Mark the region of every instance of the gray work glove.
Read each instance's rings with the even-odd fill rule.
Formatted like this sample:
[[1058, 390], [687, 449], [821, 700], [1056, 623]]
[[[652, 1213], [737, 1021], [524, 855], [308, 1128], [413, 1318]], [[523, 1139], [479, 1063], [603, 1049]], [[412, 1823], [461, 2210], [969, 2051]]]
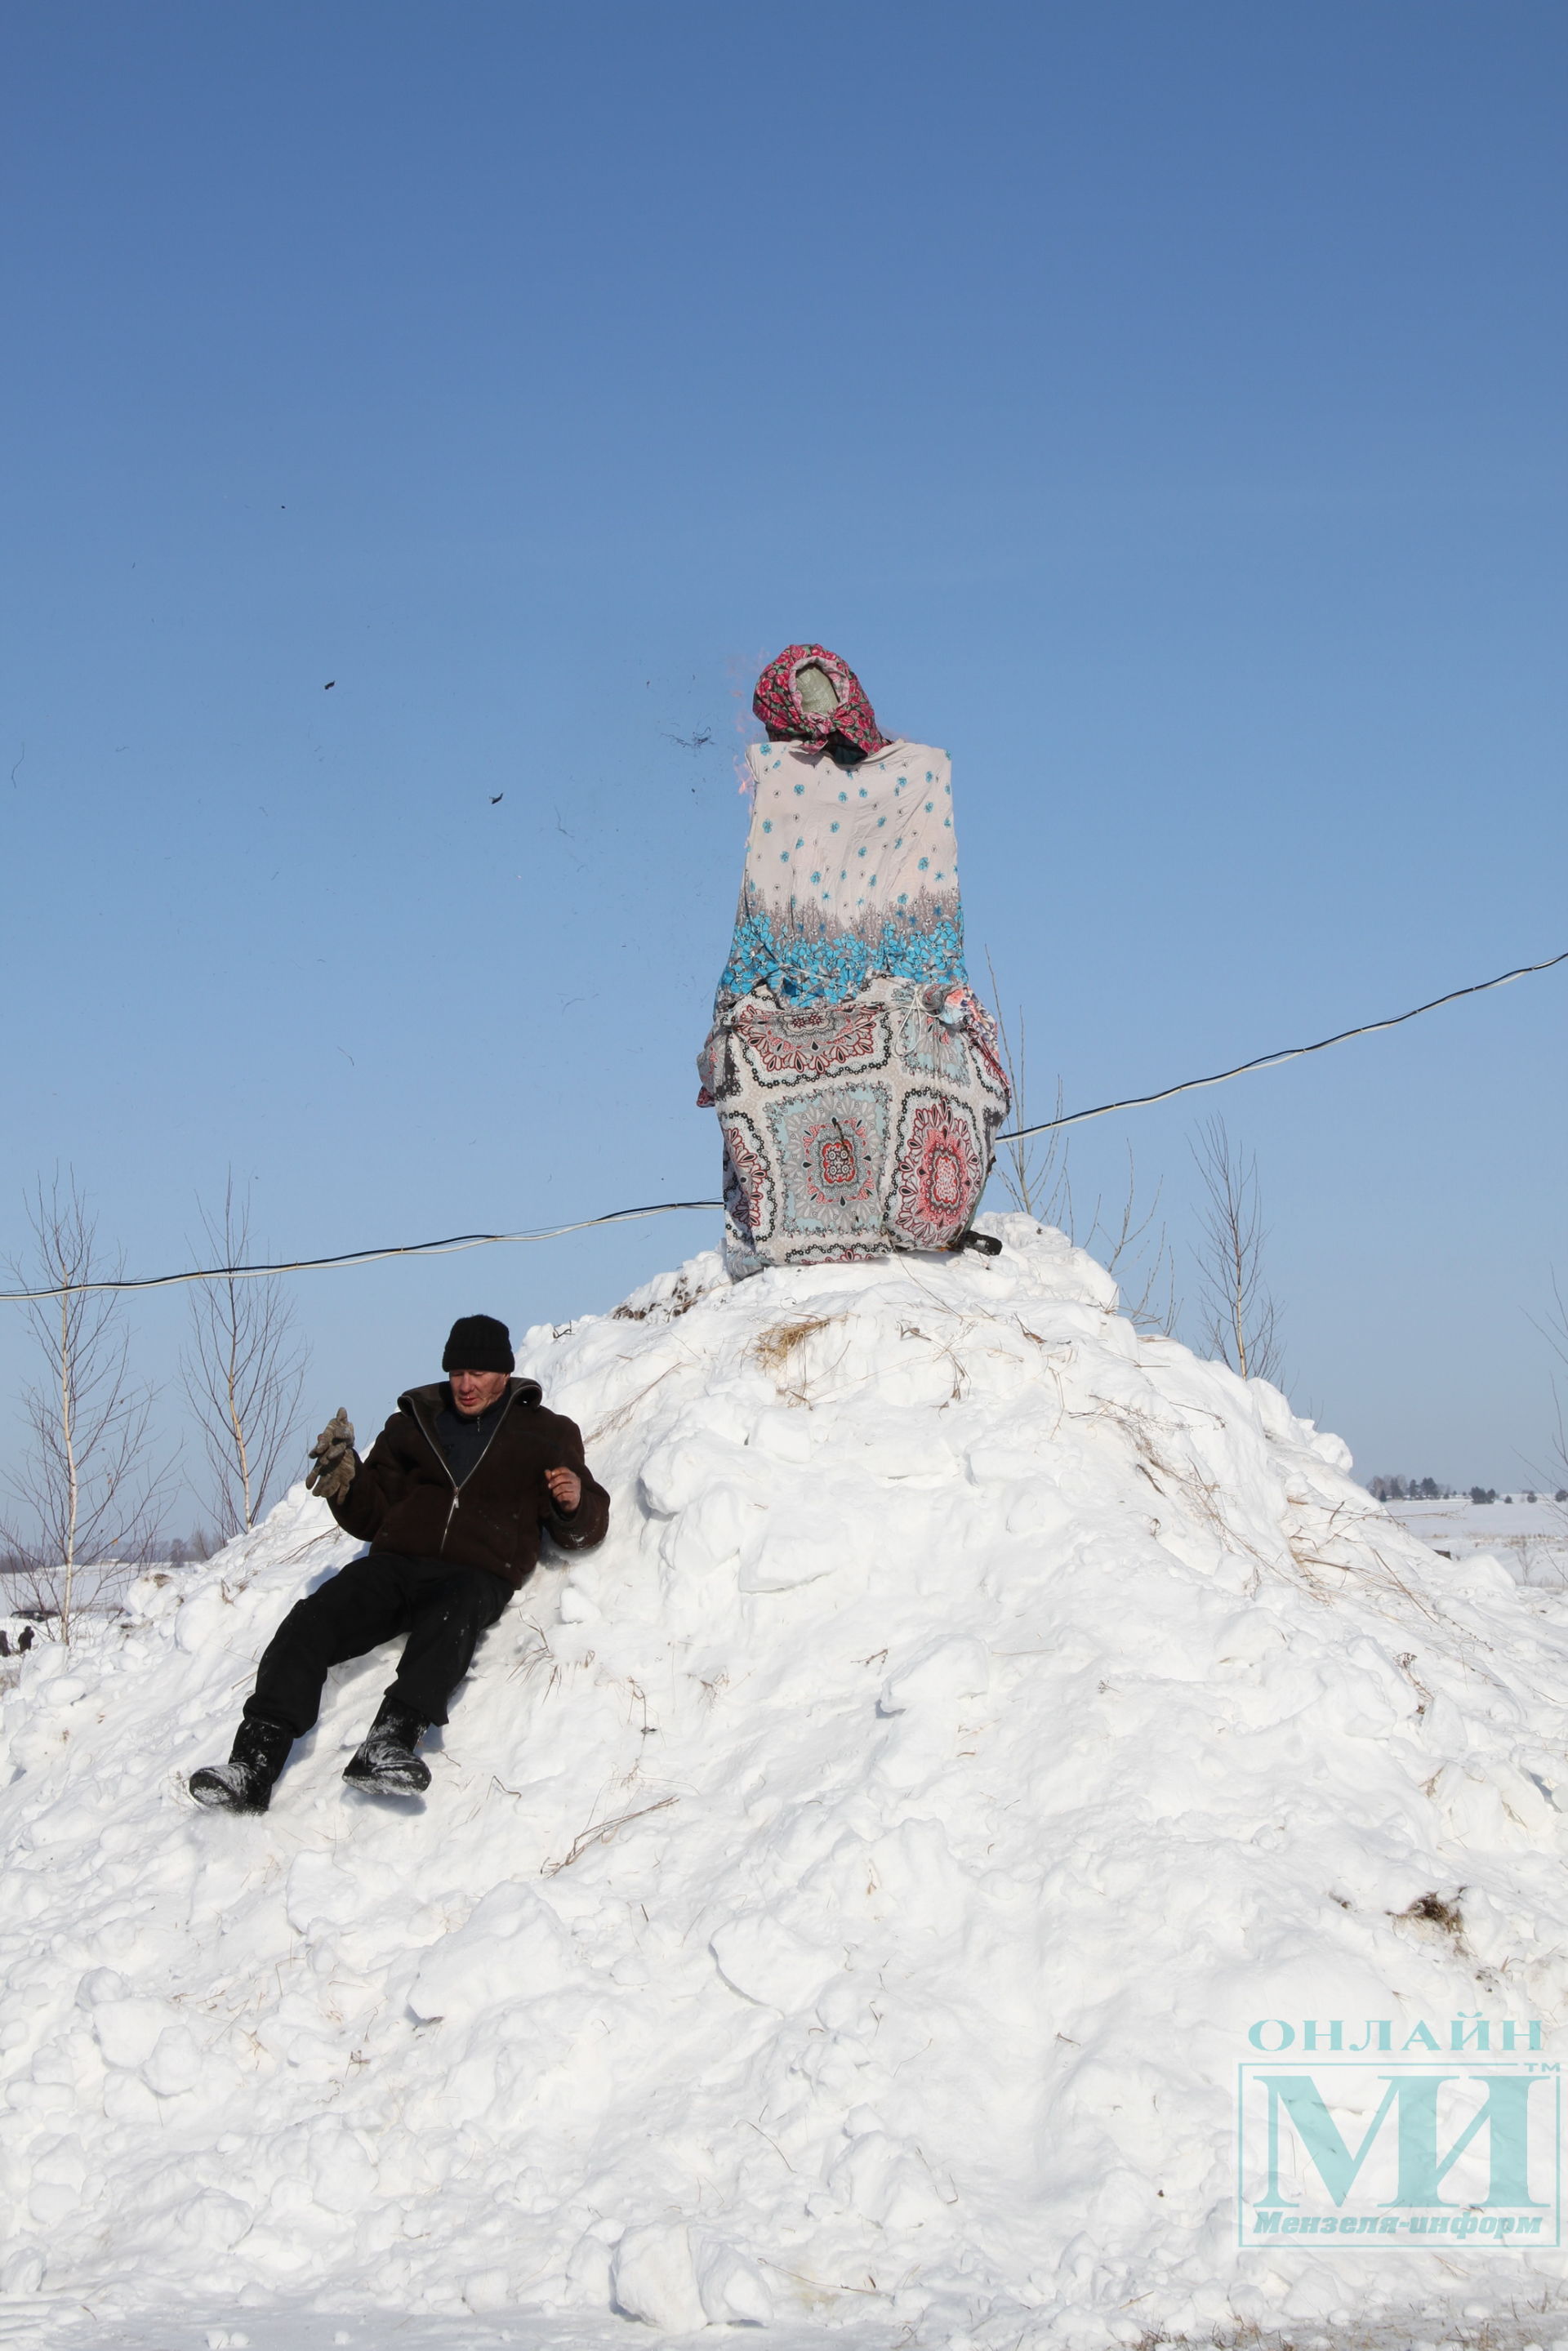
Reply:
[[359, 1465], [354, 1450], [354, 1431], [344, 1408], [340, 1407], [309, 1449], [313, 1463], [305, 1481], [308, 1489], [329, 1503], [342, 1499], [352, 1483]]

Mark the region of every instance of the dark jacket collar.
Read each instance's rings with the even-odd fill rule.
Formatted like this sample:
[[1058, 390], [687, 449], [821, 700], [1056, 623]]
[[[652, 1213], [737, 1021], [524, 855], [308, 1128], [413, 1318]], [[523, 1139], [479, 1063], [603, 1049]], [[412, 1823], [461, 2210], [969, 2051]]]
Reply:
[[[445, 1380], [409, 1390], [399, 1396], [397, 1402], [400, 1408], [433, 1425], [436, 1414], [452, 1403], [449, 1384]], [[530, 1379], [513, 1376], [499, 1402], [538, 1405], [542, 1401], [542, 1390], [538, 1383]]]

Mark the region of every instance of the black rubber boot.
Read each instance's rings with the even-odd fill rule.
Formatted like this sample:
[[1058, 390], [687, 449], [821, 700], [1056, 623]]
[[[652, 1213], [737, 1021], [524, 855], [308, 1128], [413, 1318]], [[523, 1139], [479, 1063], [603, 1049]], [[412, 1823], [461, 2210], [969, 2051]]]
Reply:
[[268, 1810], [272, 1787], [283, 1769], [293, 1742], [293, 1734], [278, 1725], [243, 1719], [235, 1739], [229, 1761], [225, 1765], [201, 1768], [193, 1774], [188, 1786], [193, 1798], [205, 1806], [235, 1812], [258, 1813]]
[[952, 1246], [952, 1254], [968, 1250], [989, 1257], [1000, 1254], [1003, 1245], [998, 1238], [970, 1229], [963, 1234]]
[[370, 1794], [402, 1795], [422, 1793], [429, 1787], [431, 1776], [428, 1767], [413, 1751], [426, 1725], [393, 1698], [385, 1698], [367, 1737], [342, 1774], [347, 1784]]

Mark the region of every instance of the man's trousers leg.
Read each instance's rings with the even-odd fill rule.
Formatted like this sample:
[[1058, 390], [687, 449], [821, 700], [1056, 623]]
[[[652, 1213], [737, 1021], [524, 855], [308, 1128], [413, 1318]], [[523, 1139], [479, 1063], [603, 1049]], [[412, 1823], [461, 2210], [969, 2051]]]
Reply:
[[297, 1739], [309, 1730], [317, 1720], [326, 1674], [331, 1667], [360, 1656], [408, 1628], [413, 1617], [414, 1579], [402, 1573], [416, 1563], [373, 1552], [350, 1563], [288, 1611], [261, 1658], [254, 1691], [243, 1710], [247, 1720], [277, 1725]]
[[397, 1674], [385, 1697], [426, 1724], [445, 1724], [450, 1694], [467, 1672], [479, 1637], [495, 1623], [512, 1596], [512, 1587], [501, 1578], [479, 1568], [447, 1569], [435, 1562], [418, 1562], [424, 1574], [421, 1588], [411, 1594], [408, 1637]]

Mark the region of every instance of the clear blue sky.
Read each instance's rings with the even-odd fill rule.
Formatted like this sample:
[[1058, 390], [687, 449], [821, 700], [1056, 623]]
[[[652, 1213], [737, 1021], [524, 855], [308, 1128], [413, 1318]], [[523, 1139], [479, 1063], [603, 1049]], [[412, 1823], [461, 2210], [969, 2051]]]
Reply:
[[[1564, 946], [1564, 12], [1552, 0], [1026, 5], [35, 5], [7, 16], [0, 820], [6, 1049], [0, 1248], [22, 1244], [21, 1195], [38, 1169], [70, 1163], [137, 1272], [176, 1262], [231, 1163], [277, 1250], [308, 1253], [712, 1193], [718, 1152], [692, 1071], [733, 910], [746, 815], [732, 768], [758, 665], [793, 637], [821, 637], [857, 666], [885, 726], [953, 752], [971, 952], [1027, 1018], [1040, 1094], [1094, 1102], [1310, 1038]], [[1193, 1121], [1214, 1105], [1260, 1160], [1295, 1396], [1348, 1436], [1362, 1468], [1521, 1485], [1548, 1427], [1547, 1353], [1527, 1320], [1568, 1258], [1563, 1051], [1566, 972], [1290, 1070], [1084, 1134], [1078, 1186], [1114, 1186], [1128, 1142], [1180, 1249], [1191, 1231]], [[373, 1426], [401, 1384], [430, 1374], [452, 1314], [484, 1307], [520, 1325], [599, 1307], [713, 1236], [698, 1217], [482, 1258], [298, 1280], [314, 1424], [340, 1401]], [[179, 1301], [135, 1310], [139, 1358], [169, 1375]], [[0, 1395], [14, 1393], [24, 1358], [15, 1318], [0, 1322]]]

